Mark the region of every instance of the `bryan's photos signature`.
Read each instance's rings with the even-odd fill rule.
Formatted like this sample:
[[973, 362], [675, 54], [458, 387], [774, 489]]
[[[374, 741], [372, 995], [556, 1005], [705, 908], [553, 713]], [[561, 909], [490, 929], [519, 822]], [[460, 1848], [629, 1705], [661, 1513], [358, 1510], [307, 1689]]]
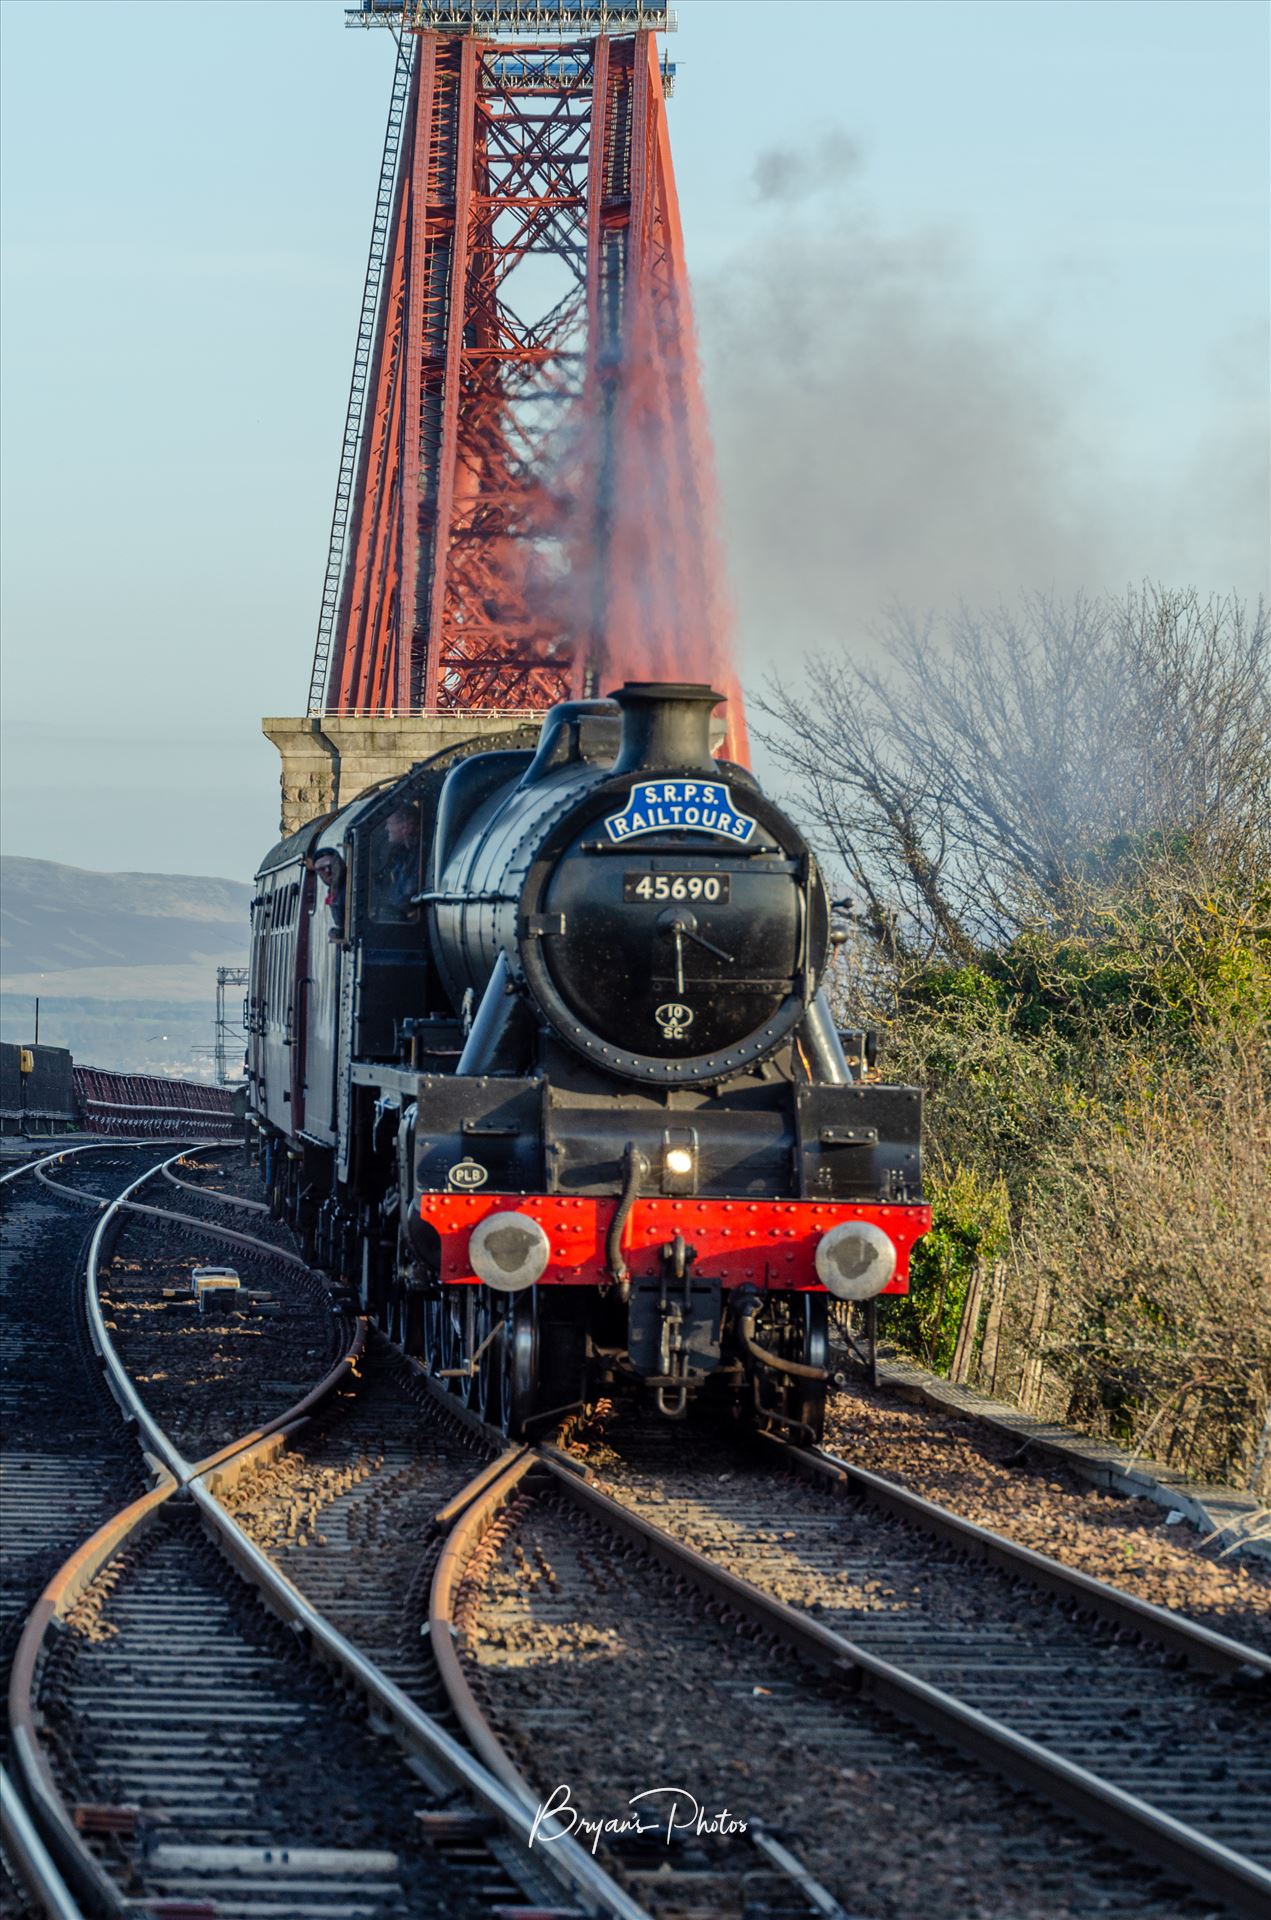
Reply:
[[673, 1786], [648, 1788], [632, 1796], [625, 1812], [606, 1818], [586, 1815], [574, 1804], [569, 1784], [561, 1784], [538, 1806], [529, 1842], [547, 1844], [574, 1835], [595, 1854], [601, 1839], [661, 1833], [667, 1845], [677, 1836], [733, 1835], [747, 1832], [747, 1822], [725, 1808], [709, 1813], [688, 1789]]

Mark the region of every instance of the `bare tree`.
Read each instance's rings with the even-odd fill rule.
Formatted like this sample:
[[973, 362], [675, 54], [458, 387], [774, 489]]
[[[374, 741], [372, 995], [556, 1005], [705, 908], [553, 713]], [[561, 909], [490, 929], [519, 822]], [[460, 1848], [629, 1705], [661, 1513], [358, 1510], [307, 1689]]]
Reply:
[[1040, 922], [1057, 929], [1080, 921], [1093, 885], [1128, 851], [1159, 841], [1199, 851], [1253, 845], [1271, 860], [1271, 625], [1261, 604], [1252, 616], [1234, 600], [1148, 587], [1115, 599], [1062, 603], [1039, 595], [983, 615], [963, 607], [941, 627], [894, 610], [877, 640], [885, 665], [859, 665], [824, 656], [812, 661], [802, 690], [775, 683], [759, 707], [773, 725], [765, 738], [792, 773], [822, 840], [846, 871], [872, 938], [894, 961], [966, 960]]

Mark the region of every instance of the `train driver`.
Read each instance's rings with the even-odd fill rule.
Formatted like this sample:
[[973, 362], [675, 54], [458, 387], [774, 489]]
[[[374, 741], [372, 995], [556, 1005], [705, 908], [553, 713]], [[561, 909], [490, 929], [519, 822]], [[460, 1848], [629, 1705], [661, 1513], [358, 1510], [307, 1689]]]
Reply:
[[420, 887], [421, 824], [418, 810], [412, 804], [401, 804], [391, 813], [375, 835], [376, 845], [372, 865], [372, 890], [373, 912], [376, 919], [402, 921], [416, 917], [412, 902]]

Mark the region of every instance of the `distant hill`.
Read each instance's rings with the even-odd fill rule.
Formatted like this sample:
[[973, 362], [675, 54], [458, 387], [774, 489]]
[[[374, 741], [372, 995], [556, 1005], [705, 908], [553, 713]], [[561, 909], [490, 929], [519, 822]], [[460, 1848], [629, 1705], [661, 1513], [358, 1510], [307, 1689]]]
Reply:
[[0, 859], [0, 1031], [6, 1040], [30, 1041], [36, 994], [41, 1000], [41, 1040], [70, 1047], [78, 1059], [121, 1069], [193, 1073], [211, 1069], [192, 1050], [212, 1042], [216, 967], [247, 964], [251, 887], [240, 882], [202, 876], [97, 872], [43, 860], [6, 856]]
[[237, 881], [181, 875], [94, 872], [48, 861], [9, 856], [0, 859], [0, 953], [8, 987], [12, 990], [18, 977], [39, 973], [48, 975], [102, 968], [172, 966], [202, 962], [211, 954], [232, 965], [246, 957], [251, 887]]

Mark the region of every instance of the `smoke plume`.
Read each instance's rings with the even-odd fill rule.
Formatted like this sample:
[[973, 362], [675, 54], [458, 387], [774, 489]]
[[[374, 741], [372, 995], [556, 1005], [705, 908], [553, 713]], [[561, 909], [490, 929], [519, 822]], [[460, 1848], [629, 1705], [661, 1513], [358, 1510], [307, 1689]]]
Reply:
[[[723, 498], [731, 586], [741, 628], [743, 673], [750, 682], [802, 650], [863, 651], [869, 630], [890, 603], [921, 610], [1014, 599], [1022, 591], [1095, 592], [1152, 574], [1175, 578], [1170, 515], [1161, 496], [1118, 471], [1116, 445], [1082, 367], [1068, 363], [1048, 335], [1045, 316], [995, 309], [966, 242], [949, 228], [885, 232], [858, 194], [859, 152], [841, 135], [801, 153], [784, 149], [761, 155], [755, 169], [754, 232], [737, 264], [696, 281], [704, 367]], [[1168, 484], [1177, 491], [1188, 464], [1184, 454]], [[1212, 564], [1224, 550], [1216, 540], [1205, 549]], [[1206, 503], [1191, 493], [1187, 505], [1204, 514]]]

